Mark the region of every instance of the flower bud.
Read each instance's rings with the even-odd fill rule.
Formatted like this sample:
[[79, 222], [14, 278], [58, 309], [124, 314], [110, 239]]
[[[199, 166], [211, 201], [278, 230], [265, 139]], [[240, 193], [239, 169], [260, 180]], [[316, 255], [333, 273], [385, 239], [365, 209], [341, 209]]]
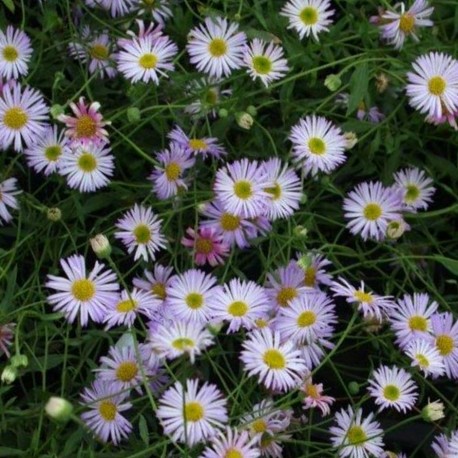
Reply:
[[53, 119], [58, 119], [59, 116], [63, 114], [64, 114], [65, 111], [63, 106], [58, 104], [56, 104], [51, 107], [50, 112]]
[[236, 114], [236, 120], [238, 125], [242, 128], [248, 130], [253, 126], [254, 120], [252, 116], [249, 113], [245, 112], [240, 112]]
[[141, 117], [141, 113], [139, 109], [136, 107], [129, 107], [127, 111], [127, 115], [128, 121], [133, 123], [136, 122], [140, 121]]
[[354, 381], [353, 381], [348, 384], [348, 386], [349, 392], [354, 395], [358, 394], [360, 389], [360, 387], [358, 383]]
[[53, 208], [48, 208], [47, 213], [47, 218], [51, 221], [56, 222], [60, 220], [62, 215], [61, 211], [59, 208], [55, 207]]
[[387, 88], [389, 84], [389, 79], [386, 74], [382, 73], [379, 74], [375, 76], [376, 80], [375, 84], [377, 92], [379, 93], [383, 93]]
[[208, 325], [207, 328], [210, 333], [215, 336], [217, 336], [221, 330], [224, 324], [223, 322], [216, 322]]
[[306, 254], [302, 256], [297, 260], [297, 265], [302, 269], [305, 271], [306, 270], [311, 266], [312, 262], [312, 257], [308, 254]]
[[400, 238], [409, 227], [405, 221], [401, 219], [397, 220], [394, 220], [389, 222], [387, 226], [386, 233], [386, 235], [389, 239], [394, 240]]
[[308, 230], [304, 226], [298, 225], [293, 230], [295, 236], [302, 238], [306, 238], [308, 233]]
[[246, 112], [250, 115], [254, 117], [258, 116], [257, 115], [257, 110], [255, 106], [251, 105], [247, 107]]
[[352, 132], [345, 132], [344, 135], [345, 138], [347, 143], [346, 148], [346, 150], [350, 150], [351, 149], [355, 146], [358, 141], [358, 139], [356, 133]]
[[28, 366], [28, 359], [26, 355], [17, 354], [12, 357], [11, 357], [10, 361], [11, 365], [15, 368], [26, 367]]
[[444, 412], [444, 404], [439, 401], [433, 401], [435, 402], [430, 402], [422, 409], [421, 414], [424, 421], [433, 422], [441, 419], [445, 417]]
[[219, 117], [222, 118], [226, 118], [229, 114], [228, 110], [224, 108], [221, 108], [218, 113]]
[[13, 383], [16, 379], [18, 374], [17, 368], [11, 365], [9, 365], [4, 368], [0, 378], [2, 382], [2, 383], [9, 384]]
[[340, 87], [342, 83], [342, 82], [339, 76], [334, 74], [329, 74], [326, 78], [324, 82], [325, 87], [329, 89], [329, 90], [333, 92], [337, 91]]
[[45, 406], [45, 411], [48, 416], [60, 422], [67, 422], [71, 417], [73, 410], [72, 404], [68, 401], [62, 398], [52, 396], [48, 401]]
[[93, 250], [99, 259], [104, 259], [109, 257], [111, 253], [111, 246], [109, 241], [105, 235], [101, 234], [97, 234], [95, 237], [90, 239], [90, 243]]

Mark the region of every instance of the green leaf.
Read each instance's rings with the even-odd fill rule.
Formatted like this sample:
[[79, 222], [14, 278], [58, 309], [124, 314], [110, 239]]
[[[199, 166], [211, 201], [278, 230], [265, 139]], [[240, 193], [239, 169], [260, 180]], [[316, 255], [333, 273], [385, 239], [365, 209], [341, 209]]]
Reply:
[[350, 96], [348, 104], [347, 115], [355, 111], [358, 106], [364, 99], [368, 91], [369, 75], [369, 71], [368, 66], [366, 62], [358, 65], [352, 75], [350, 79]]
[[149, 436], [147, 423], [145, 417], [142, 415], [140, 415], [139, 420], [139, 430], [140, 436], [143, 441], [145, 445], [149, 445]]
[[[12, 12], [14, 13], [15, 9], [15, 4], [14, 6], [13, 0], [3, 0], [4, 5]], [[0, 455], [0, 456], [4, 456], [2, 455]]]
[[[0, 447], [0, 457], [22, 456], [24, 456], [24, 452], [18, 449], [15, 449], [7, 447]], [[3, 0], [5, 2], [6, 4], [5, 0]]]
[[458, 276], [458, 260], [453, 259], [444, 257], [442, 256], [435, 256], [434, 259], [440, 263], [448, 270], [455, 275]]

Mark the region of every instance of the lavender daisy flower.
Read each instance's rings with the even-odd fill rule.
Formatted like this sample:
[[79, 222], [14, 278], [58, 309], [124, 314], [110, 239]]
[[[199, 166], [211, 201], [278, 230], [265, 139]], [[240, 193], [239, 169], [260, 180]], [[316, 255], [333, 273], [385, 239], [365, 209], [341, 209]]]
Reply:
[[4, 353], [8, 359], [10, 356], [9, 348], [12, 344], [14, 336], [14, 329], [16, 325], [15, 323], [9, 323], [0, 325], [0, 352]]
[[320, 171], [329, 174], [339, 166], [346, 161], [345, 151], [347, 142], [341, 129], [323, 117], [312, 115], [299, 120], [297, 124], [292, 127], [291, 134], [289, 138], [293, 145], [292, 155], [297, 167], [302, 169], [305, 175], [310, 175], [315, 176]]
[[160, 400], [156, 415], [162, 425], [165, 434], [170, 436], [173, 442], [186, 442], [190, 446], [212, 439], [217, 433], [218, 429], [223, 428], [228, 420], [226, 405], [227, 401], [215, 385], [206, 383], [199, 389], [197, 380], [187, 379], [186, 388], [178, 381], [164, 393]]
[[342, 458], [367, 458], [371, 455], [376, 456], [380, 456], [383, 452], [383, 432], [378, 422], [374, 420], [374, 414], [370, 413], [365, 419], [361, 408], [354, 411], [352, 407], [348, 406], [346, 410], [342, 409], [336, 413], [335, 417], [337, 424], [329, 429], [332, 436], [331, 441], [333, 445], [337, 450], [338, 456]]
[[444, 374], [445, 370], [445, 366], [443, 360], [443, 358], [434, 344], [428, 340], [419, 339], [415, 339], [406, 346], [405, 354], [410, 357], [412, 361], [411, 366], [416, 366], [423, 372], [425, 377], [430, 375], [435, 378]]
[[443, 358], [446, 376], [451, 379], [458, 379], [458, 321], [454, 321], [453, 316], [449, 311], [444, 313], [436, 313], [431, 316], [431, 328], [435, 341], [435, 345], [440, 354]]
[[48, 302], [52, 305], [54, 310], [63, 313], [69, 323], [73, 323], [78, 315], [82, 326], [86, 326], [90, 320], [99, 323], [103, 322], [106, 312], [111, 304], [117, 300], [119, 287], [115, 273], [105, 268], [105, 265], [96, 261], [94, 268], [87, 274], [84, 257], [80, 255], [74, 255], [60, 261], [61, 266], [67, 277], [60, 277], [48, 274], [48, 280], [45, 285], [49, 288], [56, 290], [57, 292], [48, 296]]
[[225, 431], [218, 433], [218, 437], [213, 439], [212, 444], [204, 450], [200, 458], [219, 458], [223, 457], [244, 458], [258, 458], [261, 453], [257, 446], [257, 438], [250, 439], [248, 432], [238, 432], [236, 429], [227, 427]]
[[21, 76], [27, 75], [28, 71], [28, 63], [30, 60], [32, 52], [31, 40], [22, 30], [16, 29], [12, 26], [8, 26], [5, 33], [0, 29], [0, 77], [3, 77], [7, 79], [17, 79]]
[[282, 343], [280, 333], [274, 332], [268, 328], [252, 331], [243, 344], [243, 349], [240, 358], [244, 365], [244, 370], [247, 371], [249, 376], [257, 375], [260, 383], [264, 384], [266, 388], [285, 392], [292, 388], [297, 386], [307, 371], [307, 367], [293, 343], [289, 341]]
[[297, 265], [304, 271], [304, 279], [303, 281], [306, 287], [318, 289], [321, 284], [328, 286], [332, 284], [332, 276], [326, 272], [325, 268], [331, 264], [331, 262], [321, 254], [312, 252], [305, 255], [297, 252]]
[[166, 292], [171, 283], [173, 270], [171, 267], [165, 267], [159, 264], [156, 264], [152, 272], [145, 270], [144, 273], [145, 280], [138, 278], [134, 278], [133, 281], [134, 286], [144, 291], [151, 292], [163, 304], [167, 296]]
[[392, 368], [385, 366], [380, 366], [372, 375], [368, 381], [369, 385], [368, 389], [370, 396], [374, 398], [376, 404], [380, 406], [380, 411], [391, 407], [400, 412], [405, 413], [414, 407], [418, 395], [417, 390], [418, 388], [412, 379], [411, 375], [403, 369], [393, 366]]
[[288, 29], [293, 29], [299, 34], [300, 40], [305, 37], [313, 36], [316, 41], [319, 41], [318, 34], [324, 31], [329, 31], [328, 26], [332, 24], [332, 19], [330, 19], [336, 11], [330, 8], [331, 4], [330, 0], [289, 0], [284, 6], [280, 14], [288, 18], [289, 22]]
[[109, 146], [103, 143], [88, 141], [78, 143], [74, 142], [68, 147], [64, 148], [57, 166], [59, 174], [66, 177], [68, 186], [73, 189], [77, 189], [81, 192], [93, 192], [108, 185], [113, 174], [114, 168], [114, 157]]
[[47, 176], [57, 171], [59, 162], [68, 145], [63, 130], [59, 134], [56, 126], [49, 126], [46, 130], [43, 135], [39, 137], [35, 143], [34, 143], [24, 151], [29, 167], [32, 167], [37, 173], [42, 172]]
[[20, 152], [34, 143], [45, 131], [47, 126], [45, 122], [48, 120], [49, 109], [45, 104], [44, 99], [40, 92], [29, 87], [22, 88], [18, 82], [12, 85], [7, 85], [3, 87], [2, 97], [0, 97], [0, 147], [4, 150], [8, 149], [12, 144], [15, 151]]
[[432, 200], [432, 196], [436, 189], [432, 186], [433, 180], [425, 175], [424, 171], [417, 168], [409, 168], [398, 171], [394, 176], [395, 185], [402, 190], [404, 194], [403, 199], [404, 203], [410, 211], [415, 211], [418, 209], [426, 209]]
[[253, 218], [262, 215], [264, 211], [268, 208], [270, 197], [269, 193], [264, 190], [272, 186], [272, 181], [268, 177], [263, 167], [259, 167], [258, 161], [250, 161], [246, 158], [226, 165], [218, 170], [214, 186], [214, 190], [217, 198], [222, 204], [227, 212], [243, 217], [248, 217]]
[[[458, 431], [454, 430], [452, 433], [450, 438], [445, 434], [440, 434], [435, 437], [433, 442], [431, 446], [436, 455], [437, 458], [455, 458], [455, 456], [451, 455], [452, 450], [451, 449], [451, 443], [454, 438], [457, 445], [458, 443]], [[458, 454], [458, 446], [456, 450]]]
[[224, 285], [215, 295], [215, 306], [213, 312], [213, 318], [217, 321], [225, 321], [229, 323], [227, 333], [236, 332], [242, 327], [248, 331], [256, 327], [256, 320], [266, 318], [270, 309], [266, 294], [263, 288], [251, 281], [242, 281], [239, 279], [232, 279], [229, 283]]
[[96, 4], [101, 4], [102, 7], [108, 11], [110, 11], [112, 17], [121, 17], [126, 15], [130, 13], [132, 9], [132, 4], [133, 0], [95, 0]]
[[384, 119], [385, 119], [385, 115], [381, 112], [377, 106], [374, 106], [367, 109], [365, 103], [361, 102], [358, 107], [357, 113], [356, 115], [357, 119], [362, 120], [366, 120], [372, 123], [378, 123]]
[[153, 189], [159, 199], [163, 200], [177, 195], [179, 189], [187, 190], [187, 183], [183, 176], [184, 172], [195, 164], [195, 158], [191, 156], [189, 150], [185, 149], [174, 143], [171, 143], [169, 149], [166, 149], [157, 154], [157, 160], [161, 166], [156, 166], [149, 178], [153, 183]]
[[270, 83], [281, 78], [287, 73], [289, 69], [287, 61], [284, 57], [284, 52], [281, 47], [272, 43], [267, 43], [259, 39], [254, 39], [252, 43], [246, 48], [243, 59], [249, 75], [255, 80], [259, 78], [266, 88]]
[[164, 26], [165, 22], [168, 18], [172, 17], [172, 11], [169, 6], [169, 0], [133, 0], [133, 10], [138, 10], [138, 15], [143, 15], [150, 14], [152, 17], [154, 23], [158, 23], [160, 26]]
[[238, 28], [238, 24], [230, 23], [224, 18], [219, 17], [213, 18], [208, 17], [203, 24], [192, 29], [188, 36], [187, 50], [190, 56], [190, 62], [200, 71], [217, 78], [230, 75], [233, 70], [240, 68], [243, 64], [243, 58], [246, 42], [246, 35], [242, 32], [237, 32]]
[[10, 178], [0, 183], [0, 227], [4, 223], [9, 223], [13, 218], [8, 209], [9, 208], [14, 209], [18, 209], [19, 207], [16, 196], [19, 195], [22, 191], [17, 189], [17, 178]]
[[325, 349], [331, 350], [335, 345], [326, 339], [332, 337], [333, 332], [333, 328], [329, 327], [330, 328], [323, 328], [321, 331], [322, 335], [319, 341], [305, 342], [301, 344], [296, 344], [297, 348], [300, 352], [301, 357], [306, 365], [308, 371], [310, 371], [315, 367], [319, 366], [325, 354]]
[[90, 388], [85, 388], [81, 396], [83, 405], [91, 410], [82, 414], [81, 418], [94, 433], [98, 437], [104, 442], [112, 441], [116, 445], [124, 438], [128, 437], [132, 430], [132, 425], [120, 412], [130, 409], [132, 405], [126, 401], [126, 393], [119, 393], [117, 387], [111, 383], [100, 380], [95, 380]]
[[349, 220], [347, 227], [351, 233], [356, 235], [360, 234], [363, 240], [372, 239], [379, 241], [385, 239], [387, 227], [390, 221], [401, 219], [403, 206], [401, 193], [391, 188], [384, 188], [380, 182], [363, 182], [358, 185], [348, 194], [343, 203], [343, 208], [345, 211], [345, 218]]
[[150, 207], [146, 207], [135, 204], [133, 208], [127, 212], [119, 219], [115, 225], [120, 230], [115, 232], [114, 236], [124, 244], [129, 254], [134, 253], [134, 259], [135, 261], [141, 258], [146, 261], [155, 259], [155, 252], [166, 246], [166, 240], [161, 231], [162, 220], [155, 215]]

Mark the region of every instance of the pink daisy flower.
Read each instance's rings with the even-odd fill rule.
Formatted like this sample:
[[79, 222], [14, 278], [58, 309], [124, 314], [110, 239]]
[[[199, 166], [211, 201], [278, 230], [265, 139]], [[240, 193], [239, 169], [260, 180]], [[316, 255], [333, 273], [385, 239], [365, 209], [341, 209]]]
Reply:
[[300, 386], [300, 390], [304, 392], [305, 396], [303, 400], [303, 409], [305, 410], [313, 408], [319, 408], [323, 416], [330, 415], [330, 406], [335, 402], [335, 398], [328, 396], [323, 395], [323, 384], [312, 384], [312, 377], [308, 376], [305, 380]]

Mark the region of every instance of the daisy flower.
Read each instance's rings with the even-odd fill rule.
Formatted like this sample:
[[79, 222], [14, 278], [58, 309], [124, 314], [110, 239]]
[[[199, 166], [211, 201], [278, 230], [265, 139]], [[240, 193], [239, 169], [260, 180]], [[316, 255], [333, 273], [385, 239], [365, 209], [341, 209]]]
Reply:
[[0, 183], [0, 227], [4, 222], [9, 223], [13, 218], [8, 209], [9, 208], [14, 209], [18, 209], [19, 207], [16, 196], [23, 191], [17, 189], [17, 178], [10, 178]]
[[332, 332], [333, 326], [337, 321], [335, 313], [335, 305], [323, 292], [316, 291], [306, 293], [298, 297], [293, 299], [289, 302], [288, 307], [281, 308], [274, 322], [274, 329], [280, 333], [282, 341], [291, 341], [296, 343], [311, 342], [318, 340], [322, 335], [323, 330]]
[[159, 75], [167, 77], [166, 71], [174, 71], [174, 65], [172, 61], [178, 51], [178, 46], [165, 36], [155, 36], [151, 34], [147, 34], [139, 38], [136, 37], [131, 40], [122, 40], [119, 44], [122, 49], [117, 54], [117, 66], [120, 73], [133, 83], [140, 81], [147, 83], [152, 80], [157, 86], [159, 83]]
[[177, 144], [171, 143], [169, 148], [158, 153], [156, 158], [160, 165], [156, 166], [149, 178], [153, 183], [153, 189], [159, 199], [166, 199], [177, 195], [179, 189], [187, 190], [187, 183], [183, 176], [184, 172], [195, 164], [195, 158], [191, 156], [189, 151], [181, 147]]
[[141, 15], [151, 14], [154, 23], [158, 23], [159, 25], [164, 26], [165, 22], [168, 18], [172, 17], [172, 11], [169, 6], [169, 0], [133, 0], [133, 9], [138, 10], [138, 14]]
[[381, 112], [377, 106], [367, 108], [363, 101], [358, 105], [358, 109], [356, 115], [357, 119], [363, 121], [367, 120], [369, 122], [374, 123], [378, 123], [385, 119], [385, 115]]
[[14, 84], [4, 86], [2, 95], [0, 98], [0, 147], [4, 150], [8, 149], [12, 144], [15, 151], [22, 152], [24, 148], [33, 144], [45, 131], [47, 127], [46, 122], [48, 119], [49, 109], [45, 104], [44, 99], [40, 92], [29, 87], [22, 88], [18, 82]]
[[272, 43], [267, 43], [259, 39], [254, 39], [252, 43], [246, 48], [243, 59], [245, 65], [248, 69], [249, 74], [254, 81], [258, 77], [266, 88], [271, 82], [280, 79], [287, 73], [289, 69], [287, 61], [284, 57], [284, 52], [281, 47]]
[[293, 144], [292, 157], [298, 168], [301, 168], [306, 176], [310, 174], [314, 177], [320, 171], [329, 174], [339, 166], [346, 161], [345, 151], [347, 144], [344, 134], [341, 129], [323, 117], [312, 115], [299, 120], [297, 124], [293, 126], [289, 138]]
[[332, 24], [331, 18], [336, 11], [330, 8], [331, 4], [330, 0], [289, 0], [284, 6], [280, 14], [288, 18], [289, 22], [288, 29], [293, 29], [298, 32], [300, 39], [311, 35], [319, 42], [318, 34], [324, 31], [329, 31], [328, 26]]
[[323, 395], [323, 384], [313, 384], [311, 376], [308, 376], [300, 386], [300, 390], [305, 394], [303, 401], [303, 409], [305, 410], [313, 408], [317, 408], [320, 409], [322, 415], [325, 416], [330, 414], [330, 406], [335, 402], [335, 398], [328, 396]]
[[246, 158], [226, 165], [218, 170], [215, 181], [214, 188], [217, 198], [222, 204], [227, 212], [231, 213], [238, 216], [253, 218], [261, 215], [267, 210], [271, 196], [264, 189], [272, 187], [273, 183], [268, 177], [263, 167], [260, 167], [258, 161], [250, 161]]
[[432, 329], [430, 318], [436, 311], [438, 307], [437, 302], [431, 300], [428, 294], [424, 293], [415, 293], [412, 295], [405, 294], [402, 299], [398, 299], [396, 303], [396, 307], [390, 310], [389, 317], [391, 323], [391, 327], [396, 335], [396, 343], [404, 350], [413, 339], [427, 339]]
[[415, 339], [409, 343], [405, 350], [405, 354], [410, 357], [412, 361], [411, 366], [417, 366], [424, 374], [426, 378], [430, 374], [435, 378], [444, 374], [445, 370], [445, 366], [443, 362], [443, 358], [434, 344], [427, 340], [419, 339]]
[[335, 296], [345, 297], [347, 302], [351, 304], [357, 304], [358, 310], [362, 313], [365, 318], [370, 317], [375, 317], [378, 321], [382, 321], [395, 307], [392, 296], [381, 296], [365, 290], [364, 282], [362, 280], [359, 289], [352, 286], [351, 284], [341, 277], [339, 277], [338, 281], [334, 281], [331, 285], [331, 289]]
[[331, 264], [331, 262], [321, 254], [311, 252], [304, 256], [300, 253], [297, 253], [297, 265], [304, 271], [304, 279], [303, 281], [306, 287], [318, 289], [321, 284], [328, 286], [332, 284], [332, 276], [326, 272], [325, 268]]
[[130, 292], [123, 290], [118, 300], [113, 302], [109, 307], [104, 318], [104, 323], [106, 323], [106, 330], [116, 326], [124, 325], [130, 328], [133, 324], [139, 312], [149, 318], [151, 318], [161, 305], [163, 303], [150, 292], [142, 291], [135, 288]]
[[296, 348], [300, 351], [300, 354], [308, 370], [311, 371], [315, 367], [319, 366], [325, 354], [325, 349], [331, 349], [335, 346], [331, 342], [326, 339], [332, 337], [333, 332], [333, 328], [324, 328], [322, 331], [323, 336], [318, 341], [306, 342], [306, 341], [300, 344], [296, 344]]
[[45, 285], [49, 288], [56, 290], [57, 292], [48, 296], [48, 302], [52, 305], [54, 310], [64, 314], [69, 323], [73, 323], [78, 315], [82, 326], [86, 326], [90, 320], [99, 323], [103, 322], [106, 312], [111, 304], [117, 300], [119, 287], [115, 273], [105, 268], [105, 265], [96, 261], [93, 269], [87, 274], [84, 257], [80, 255], [74, 255], [60, 261], [61, 266], [67, 277], [60, 277], [48, 274], [48, 280]]
[[31, 40], [22, 30], [16, 29], [12, 26], [7, 26], [5, 34], [1, 29], [0, 32], [0, 77], [3, 77], [7, 79], [17, 79], [21, 76], [27, 75], [28, 71], [28, 63], [30, 60], [32, 52]]
[[47, 177], [58, 170], [58, 165], [63, 153], [67, 147], [67, 141], [64, 137], [64, 133], [63, 131], [59, 134], [56, 126], [49, 126], [46, 130], [43, 135], [39, 137], [35, 143], [34, 143], [24, 151], [28, 165], [33, 168], [36, 172], [43, 172]]
[[332, 435], [331, 441], [333, 445], [337, 450], [338, 456], [344, 458], [367, 458], [371, 455], [376, 456], [380, 456], [383, 452], [383, 431], [377, 421], [374, 421], [374, 414], [370, 413], [366, 418], [362, 418], [362, 409], [357, 409], [354, 411], [352, 407], [348, 405], [347, 410], [343, 409], [335, 415], [337, 426], [330, 427], [330, 432]]
[[68, 186], [73, 189], [77, 189], [81, 192], [93, 192], [108, 185], [113, 174], [114, 168], [114, 157], [109, 146], [99, 142], [88, 141], [79, 143], [73, 142], [69, 147], [64, 149], [57, 166], [59, 174], [66, 177]]
[[433, 180], [425, 175], [424, 171], [417, 168], [409, 168], [398, 171], [394, 176], [395, 182], [395, 186], [399, 187], [403, 192], [403, 199], [404, 203], [410, 211], [415, 211], [418, 209], [426, 209], [432, 200], [432, 196], [436, 189], [432, 186]]
[[145, 207], [141, 205], [135, 204], [133, 208], [127, 212], [119, 219], [115, 225], [119, 230], [114, 233], [115, 238], [120, 239], [131, 255], [134, 251], [134, 260], [136, 261], [141, 258], [146, 261], [155, 259], [155, 252], [166, 246], [166, 240], [161, 231], [162, 221], [155, 215], [150, 207]]
[[152, 272], [145, 270], [144, 275], [145, 279], [138, 278], [134, 278], [133, 281], [134, 286], [140, 289], [151, 293], [163, 303], [167, 296], [166, 291], [170, 284], [173, 271], [172, 267], [165, 267], [159, 264], [156, 264]]
[[[415, 0], [411, 7], [406, 12], [404, 1], [394, 5], [395, 11], [387, 11], [382, 14], [380, 20], [380, 29], [382, 37], [390, 44], [394, 45], [395, 49], [401, 49], [407, 36], [411, 36], [417, 43], [419, 39], [416, 33], [418, 27], [429, 27], [433, 26], [433, 22], [429, 18], [433, 12], [434, 8], [429, 6], [429, 3], [425, 0]], [[399, 13], [396, 9], [400, 9]]]
[[121, 17], [129, 14], [132, 9], [132, 4], [133, 0], [94, 0], [97, 4], [101, 3], [104, 9], [110, 11], [112, 17]]
[[257, 330], [253, 330], [243, 344], [243, 350], [240, 357], [249, 376], [257, 375], [260, 383], [263, 383], [267, 389], [279, 390], [284, 392], [297, 386], [306, 372], [307, 368], [299, 352], [291, 341], [281, 342], [281, 338], [280, 333], [274, 332], [268, 328]]
[[175, 359], [185, 354], [189, 356], [191, 364], [194, 364], [196, 356], [200, 355], [202, 351], [213, 344], [213, 337], [209, 331], [203, 327], [193, 323], [174, 321], [170, 326], [160, 326], [157, 331], [153, 333], [149, 333], [149, 343], [154, 352], [160, 357], [164, 357], [170, 359]]
[[131, 408], [133, 405], [126, 401], [127, 393], [120, 393], [114, 384], [100, 380], [95, 380], [90, 388], [85, 388], [81, 396], [83, 403], [81, 404], [91, 410], [82, 414], [81, 418], [94, 433], [99, 438], [105, 443], [111, 441], [116, 445], [124, 438], [128, 438], [132, 430], [132, 424], [120, 413]]
[[220, 287], [216, 285], [216, 278], [197, 269], [191, 269], [177, 276], [171, 281], [169, 288], [167, 288], [167, 306], [170, 313], [176, 320], [204, 324], [208, 322], [212, 317], [216, 306], [216, 296]]
[[288, 307], [291, 301], [296, 298], [301, 296], [307, 292], [307, 288], [304, 286], [303, 281], [304, 276], [303, 272], [299, 267], [296, 262], [290, 261], [287, 266], [283, 266], [271, 273], [267, 273], [267, 280], [265, 288], [267, 294], [271, 302], [275, 308], [283, 308]]
[[[454, 431], [451, 438], [449, 439], [446, 434], [440, 434], [435, 437], [433, 442], [431, 446], [436, 455], [437, 458], [455, 458], [457, 457], [451, 454], [451, 440], [455, 435], [458, 443], [458, 436], [457, 431]], [[458, 452], [458, 446], [456, 451]]]
[[253, 329], [257, 319], [267, 318], [270, 309], [266, 294], [263, 288], [252, 281], [242, 281], [239, 279], [232, 279], [229, 283], [224, 285], [215, 295], [215, 307], [213, 313], [214, 319], [218, 321], [225, 321], [229, 323], [227, 333], [237, 332], [241, 327], [247, 330]]
[[9, 323], [0, 325], [0, 351], [5, 354], [7, 358], [10, 358], [10, 353], [8, 347], [10, 347], [12, 344], [14, 336], [14, 329], [16, 325], [15, 323]]
[[272, 158], [262, 164], [267, 174], [267, 179], [274, 185], [264, 190], [271, 195], [271, 199], [269, 203], [268, 211], [266, 216], [271, 220], [291, 217], [299, 207], [299, 203], [302, 196], [302, 185], [301, 181], [295, 172], [289, 168], [287, 164], [282, 164], [279, 158]]
[[222, 234], [217, 231], [213, 228], [207, 227], [199, 227], [197, 231], [192, 228], [188, 228], [186, 231], [187, 236], [182, 237], [181, 242], [182, 245], [193, 250], [194, 254], [194, 261], [196, 265], [204, 265], [207, 263], [213, 267], [225, 263], [223, 258], [228, 256], [230, 248], [228, 244], [224, 242]]
[[79, 142], [95, 142], [108, 143], [108, 133], [104, 127], [112, 123], [103, 119], [103, 115], [99, 111], [101, 104], [93, 101], [90, 105], [86, 104], [84, 97], [80, 97], [77, 103], [70, 103], [69, 106], [75, 116], [66, 115], [62, 114], [58, 116], [58, 120], [66, 124], [66, 128], [65, 135], [73, 141]]
[[224, 427], [228, 420], [226, 405], [227, 401], [215, 385], [206, 383], [199, 389], [197, 380], [188, 379], [185, 387], [178, 381], [164, 393], [160, 400], [156, 415], [162, 425], [165, 434], [170, 436], [174, 442], [186, 442], [188, 446], [192, 446], [200, 442], [212, 439], [216, 434], [218, 430]]
[[260, 455], [260, 451], [256, 446], [257, 439], [250, 439], [247, 431], [239, 432], [233, 428], [226, 427], [225, 432], [219, 432], [217, 437], [213, 439], [211, 446], [207, 447], [200, 456], [200, 458], [219, 458], [223, 457], [234, 458], [258, 458]]
[[435, 346], [439, 353], [443, 358], [446, 376], [451, 379], [458, 379], [458, 321], [453, 321], [453, 316], [449, 311], [444, 313], [436, 313], [431, 316], [431, 327], [434, 338]]
[[356, 235], [360, 234], [363, 240], [372, 239], [379, 241], [385, 239], [387, 227], [390, 221], [400, 219], [402, 210], [402, 194], [391, 188], [384, 188], [381, 182], [363, 182], [358, 185], [348, 194], [343, 203], [343, 208], [345, 212], [345, 217], [348, 221], [347, 226], [351, 233]]
[[217, 78], [230, 75], [233, 70], [240, 68], [243, 64], [243, 58], [246, 42], [246, 35], [242, 32], [237, 32], [238, 28], [238, 24], [230, 23], [224, 18], [217, 17], [213, 18], [206, 17], [204, 24], [194, 28], [189, 32], [188, 39], [187, 50], [190, 56], [190, 62], [200, 71]]
[[425, 114], [430, 118], [434, 120], [440, 118], [444, 115], [452, 114], [458, 111], [458, 62], [450, 56], [442, 53], [432, 52], [416, 59], [413, 65], [413, 72], [408, 72], [407, 77], [408, 83], [406, 87], [406, 92], [409, 98], [409, 104], [414, 108]]
[[380, 406], [380, 411], [392, 407], [400, 412], [405, 413], [414, 407], [418, 395], [417, 391], [418, 387], [413, 381], [411, 375], [402, 368], [382, 366], [373, 372], [371, 379], [370, 377], [368, 381], [369, 385], [368, 390], [370, 395], [375, 399], [375, 403]]
[[218, 159], [228, 154], [222, 146], [218, 144], [218, 138], [194, 137], [188, 137], [179, 126], [176, 126], [167, 136], [173, 142], [190, 151], [195, 156], [201, 155], [205, 159], [208, 155]]

